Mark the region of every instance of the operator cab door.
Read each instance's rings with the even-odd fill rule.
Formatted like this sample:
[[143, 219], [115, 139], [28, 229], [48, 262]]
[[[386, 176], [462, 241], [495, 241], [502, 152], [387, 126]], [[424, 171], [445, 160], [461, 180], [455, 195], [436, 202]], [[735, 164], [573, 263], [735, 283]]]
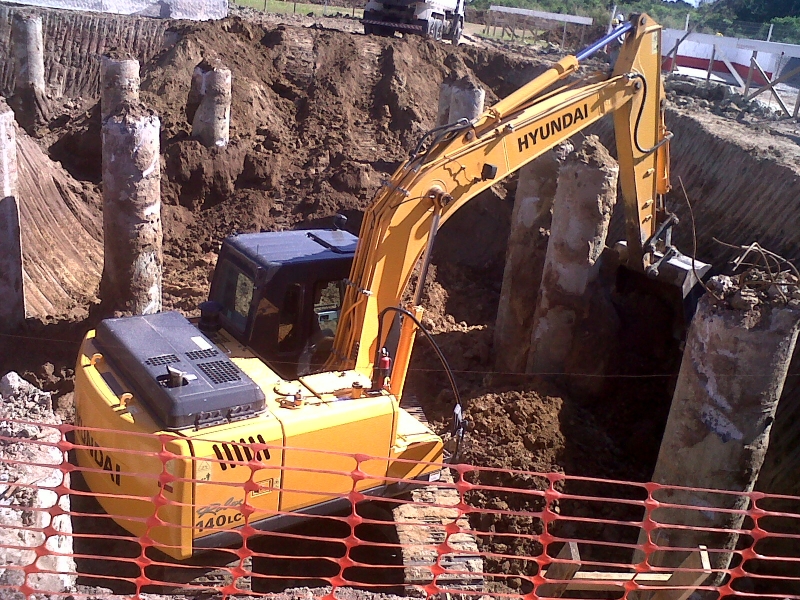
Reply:
[[256, 277], [258, 270], [248, 261], [232, 252], [223, 252], [216, 266], [209, 298], [221, 305], [220, 318], [222, 324], [236, 339], [245, 344], [250, 324], [250, 317], [254, 301], [256, 297]]
[[283, 378], [289, 379], [319, 371], [329, 356], [340, 315], [345, 286], [344, 281], [349, 275], [357, 238], [344, 231], [319, 230], [311, 232], [298, 231], [243, 234], [229, 238], [223, 245], [212, 282], [210, 298], [221, 305], [220, 320], [223, 327], [241, 343], [262, 359]]
[[328, 280], [294, 281], [295, 277], [303, 279], [313, 276], [296, 267], [288, 271], [293, 277], [276, 277], [261, 289], [253, 304], [252, 324], [249, 345], [253, 352], [266, 361], [281, 377], [290, 379], [318, 371], [328, 358], [339, 319], [344, 289], [342, 280]]

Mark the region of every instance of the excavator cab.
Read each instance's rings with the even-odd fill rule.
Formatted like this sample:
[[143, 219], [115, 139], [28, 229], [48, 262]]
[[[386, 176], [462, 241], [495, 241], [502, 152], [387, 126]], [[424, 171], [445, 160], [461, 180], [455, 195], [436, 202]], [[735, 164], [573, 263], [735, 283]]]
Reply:
[[290, 380], [319, 370], [329, 356], [339, 319], [346, 279], [349, 274], [358, 238], [343, 229], [328, 230], [268, 232], [234, 235], [224, 239], [212, 281], [209, 300], [201, 305], [200, 329], [208, 334], [221, 327], [266, 362], [282, 377]]

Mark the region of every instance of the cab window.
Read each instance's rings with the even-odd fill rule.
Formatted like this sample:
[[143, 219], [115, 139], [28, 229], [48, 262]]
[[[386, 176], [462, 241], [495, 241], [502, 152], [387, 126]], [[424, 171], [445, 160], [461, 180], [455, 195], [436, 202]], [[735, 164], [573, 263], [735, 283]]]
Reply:
[[320, 330], [324, 332], [328, 330], [331, 335], [335, 335], [338, 324], [343, 295], [343, 283], [340, 279], [335, 281], [317, 282], [314, 289], [314, 311]]
[[229, 260], [223, 260], [221, 266], [220, 285], [216, 287], [214, 300], [223, 305], [222, 314], [238, 331], [243, 332], [246, 326], [254, 291], [254, 282], [248, 275]]
[[287, 288], [279, 314], [278, 339], [278, 350], [284, 352], [298, 349], [302, 341], [302, 333], [300, 325], [300, 319], [302, 312], [302, 290], [300, 284], [292, 284]]
[[279, 309], [268, 299], [262, 296], [259, 300], [254, 316], [250, 340], [251, 349], [257, 354], [266, 358], [275, 347], [274, 335], [279, 313]]

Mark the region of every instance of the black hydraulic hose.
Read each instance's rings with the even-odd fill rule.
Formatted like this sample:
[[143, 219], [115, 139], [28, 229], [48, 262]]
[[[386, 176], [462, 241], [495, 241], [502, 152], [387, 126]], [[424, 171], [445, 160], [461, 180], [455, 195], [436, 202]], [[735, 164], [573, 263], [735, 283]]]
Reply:
[[[634, 133], [633, 137], [635, 146], [638, 151], [646, 155], [652, 153], [672, 138], [673, 134], [669, 131], [664, 139], [660, 140], [656, 145], [649, 149], [642, 148], [639, 142], [638, 137], [639, 127], [648, 92], [647, 82], [645, 77], [639, 73], [632, 73], [633, 77], [641, 80], [643, 85], [643, 97], [638, 112], [634, 129]], [[618, 27], [602, 38], [578, 53], [576, 57], [579, 62], [583, 61], [598, 51], [603, 47], [633, 29], [634, 25], [630, 20]]]
[[413, 160], [422, 153], [422, 151], [428, 138], [433, 138], [434, 141], [429, 145], [429, 149], [436, 145], [445, 135], [455, 133], [464, 130], [470, 126], [470, 120], [463, 118], [455, 122], [439, 126], [432, 129], [423, 134], [414, 149], [410, 154], [410, 159]]
[[672, 139], [673, 133], [668, 131], [664, 138], [655, 144], [652, 148], [646, 149], [642, 148], [639, 142], [638, 136], [640, 123], [647, 98], [648, 92], [648, 86], [646, 78], [641, 73], [633, 73], [632, 77], [641, 80], [643, 87], [643, 93], [642, 100], [639, 107], [634, 127], [633, 138], [636, 149], [643, 154], [648, 155], [655, 151], [667, 142]]
[[463, 439], [466, 423], [463, 419], [464, 412], [460, 395], [455, 380], [453, 372], [444, 354], [432, 335], [412, 313], [404, 308], [393, 306], [389, 306], [382, 310], [378, 318], [378, 346], [375, 358], [375, 365], [380, 360], [381, 343], [384, 317], [388, 311], [392, 311], [403, 315], [411, 319], [424, 334], [430, 343], [441, 362], [449, 380], [455, 397], [454, 416], [454, 436], [456, 439], [456, 449], [448, 462], [454, 462], [459, 457], [461, 445]]

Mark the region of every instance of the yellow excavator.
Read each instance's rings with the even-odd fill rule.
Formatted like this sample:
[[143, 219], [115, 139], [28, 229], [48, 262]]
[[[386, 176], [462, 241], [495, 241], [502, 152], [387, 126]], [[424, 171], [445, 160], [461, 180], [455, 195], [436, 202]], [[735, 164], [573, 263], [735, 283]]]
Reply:
[[[669, 139], [664, 117], [660, 26], [644, 14], [636, 15], [576, 56], [569, 56], [471, 122], [463, 121], [429, 131], [367, 209], [358, 238], [341, 229], [243, 234], [227, 238], [221, 248], [208, 300], [202, 304], [200, 320], [191, 321], [174, 312], [103, 320], [84, 340], [76, 364], [77, 458], [86, 482], [104, 509], [126, 530], [149, 539], [168, 556], [183, 560], [207, 549], [240, 543], [242, 526], [249, 532], [279, 530], [307, 515], [330, 514], [349, 506], [352, 498], [393, 496], [438, 479], [450, 459], [441, 438], [400, 403], [415, 335], [420, 329], [421, 307], [401, 307], [401, 298], [417, 263], [427, 267], [436, 231], [458, 209], [482, 191], [607, 114], [613, 113], [627, 232], [627, 268], [671, 278], [688, 290], [693, 281], [691, 264], [671, 246], [670, 229], [676, 220], [665, 210], [663, 195], [669, 190]], [[617, 61], [611, 70], [577, 78], [580, 63], [601, 48], [624, 37]], [[391, 323], [402, 314], [396, 345], [386, 342]], [[459, 405], [455, 412], [455, 439], [464, 434]]]

